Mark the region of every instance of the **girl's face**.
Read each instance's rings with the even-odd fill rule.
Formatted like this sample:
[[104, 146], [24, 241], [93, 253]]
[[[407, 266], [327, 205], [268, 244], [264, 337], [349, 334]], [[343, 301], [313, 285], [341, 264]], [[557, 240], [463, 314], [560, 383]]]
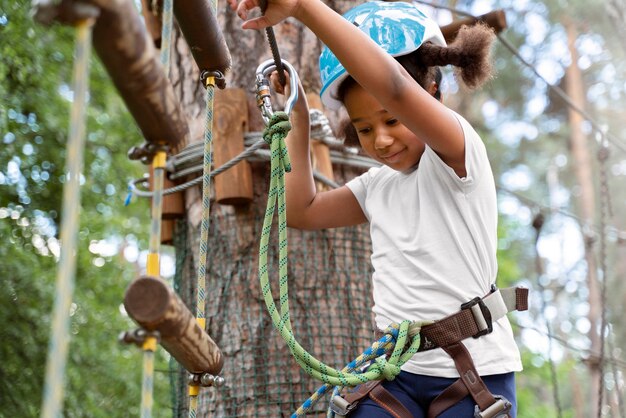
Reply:
[[352, 123], [357, 133], [360, 144], [366, 153], [377, 161], [401, 172], [408, 171], [417, 166], [425, 148], [424, 143], [379, 104], [377, 100], [359, 85], [355, 84], [346, 91], [343, 102]]

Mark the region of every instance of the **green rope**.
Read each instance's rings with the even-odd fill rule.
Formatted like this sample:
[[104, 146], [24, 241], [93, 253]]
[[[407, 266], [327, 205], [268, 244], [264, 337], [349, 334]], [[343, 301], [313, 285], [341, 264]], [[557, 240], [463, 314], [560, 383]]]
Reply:
[[82, 170], [85, 140], [89, 61], [93, 20], [80, 21], [76, 28], [75, 58], [73, 80], [74, 100], [72, 104], [70, 119], [70, 131], [67, 146], [66, 173], [63, 194], [62, 221], [60, 239], [62, 245], [56, 281], [56, 289], [52, 322], [52, 333], [49, 342], [41, 417], [56, 418], [62, 416], [65, 366], [66, 366], [69, 341], [69, 317], [76, 271], [76, 249], [79, 221], [80, 193], [80, 174]]
[[[259, 276], [263, 297], [274, 326], [287, 344], [297, 363], [311, 376], [327, 385], [344, 387], [355, 386], [374, 380], [386, 379], [391, 380], [400, 373], [400, 367], [415, 354], [419, 345], [419, 334], [412, 332], [409, 338], [410, 320], [400, 324], [395, 344], [389, 348], [390, 354], [388, 358], [375, 358], [369, 368], [360, 374], [348, 368], [339, 371], [319, 361], [304, 349], [296, 340], [293, 334], [290, 320], [288, 294], [288, 251], [284, 173], [292, 170], [285, 142], [285, 138], [291, 128], [287, 114], [283, 112], [274, 112], [263, 134], [264, 139], [270, 146], [270, 181], [267, 204], [262, 230], [259, 253]], [[278, 205], [279, 259], [279, 311], [276, 306], [269, 281], [267, 260], [272, 223], [276, 207]]]

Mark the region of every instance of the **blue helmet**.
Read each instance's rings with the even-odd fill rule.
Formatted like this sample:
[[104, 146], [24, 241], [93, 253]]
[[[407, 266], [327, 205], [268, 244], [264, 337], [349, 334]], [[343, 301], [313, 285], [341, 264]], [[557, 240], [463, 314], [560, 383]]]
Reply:
[[[357, 6], [345, 13], [343, 17], [354, 24], [387, 52], [394, 57], [408, 54], [418, 49], [424, 42], [429, 41], [442, 46], [446, 45], [445, 40], [437, 23], [423, 13], [412, 3], [399, 2], [370, 1]], [[324, 45], [319, 60], [322, 88], [320, 94], [322, 102], [330, 109], [338, 109], [341, 104], [336, 98], [337, 89], [348, 75], [345, 69], [333, 53]]]

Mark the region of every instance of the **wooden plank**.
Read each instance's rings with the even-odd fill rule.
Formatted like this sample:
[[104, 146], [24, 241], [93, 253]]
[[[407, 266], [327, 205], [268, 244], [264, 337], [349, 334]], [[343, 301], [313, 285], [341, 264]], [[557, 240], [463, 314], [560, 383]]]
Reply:
[[[244, 143], [244, 133], [248, 125], [247, 97], [244, 89], [230, 88], [215, 91], [214, 122], [214, 168], [218, 168], [243, 152], [245, 148]], [[253, 199], [252, 174], [250, 165], [246, 160], [242, 160], [232, 167], [218, 175], [214, 177], [215, 191], [215, 199], [217, 203], [229, 205], [242, 205], [249, 204]]]

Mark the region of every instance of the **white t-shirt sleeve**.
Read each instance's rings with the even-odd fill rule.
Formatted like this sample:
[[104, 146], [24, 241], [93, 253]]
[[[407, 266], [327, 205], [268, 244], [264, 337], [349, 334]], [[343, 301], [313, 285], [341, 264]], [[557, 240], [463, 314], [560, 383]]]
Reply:
[[445, 163], [431, 148], [427, 146], [422, 159], [427, 158], [437, 172], [446, 178], [446, 182], [461, 188], [466, 193], [471, 192], [485, 175], [491, 176], [491, 171], [487, 154], [486, 149], [480, 137], [469, 123], [457, 113], [453, 112], [460, 124], [464, 133], [465, 143], [465, 161], [466, 177], [460, 178], [452, 168]]
[[372, 167], [366, 172], [360, 175], [346, 183], [346, 185], [351, 191], [354, 195], [358, 202], [363, 212], [369, 221], [370, 215], [367, 209], [366, 201], [367, 193], [368, 188], [372, 180], [380, 169], [380, 167]]

